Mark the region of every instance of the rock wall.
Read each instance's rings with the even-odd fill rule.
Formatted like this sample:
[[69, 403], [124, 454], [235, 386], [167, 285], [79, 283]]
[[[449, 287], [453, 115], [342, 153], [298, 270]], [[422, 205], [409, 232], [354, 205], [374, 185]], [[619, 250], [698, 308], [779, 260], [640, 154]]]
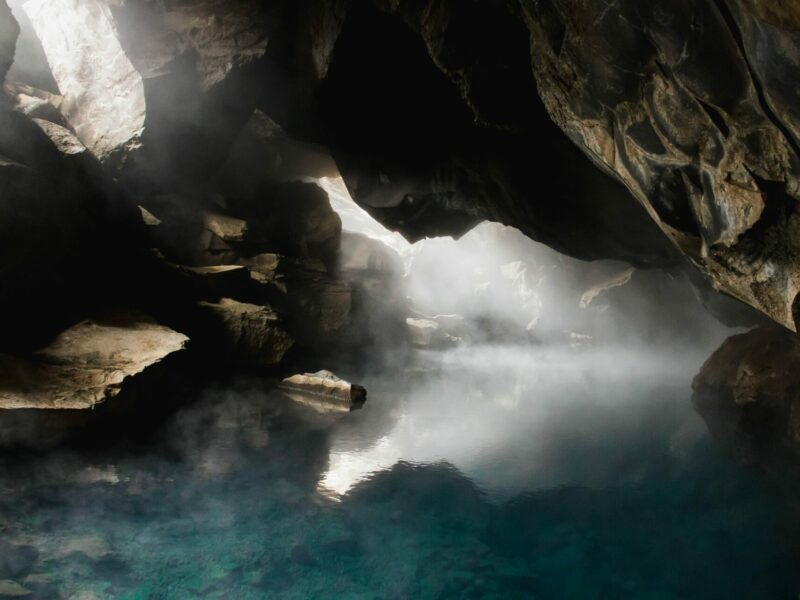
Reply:
[[263, 55], [269, 40], [270, 14], [251, 0], [221, 3], [211, 0], [199, 0], [188, 3], [153, 3], [137, 0], [109, 3], [98, 0], [71, 0], [64, 2], [29, 0], [22, 6], [41, 42], [54, 77], [64, 97], [61, 110], [80, 139], [102, 163], [134, 189], [175, 189], [219, 163], [255, 106], [253, 96], [241, 93], [251, 69]]
[[[270, 86], [260, 105], [291, 132], [329, 144], [353, 197], [381, 221], [412, 239], [443, 233], [460, 235], [484, 218], [515, 226], [531, 237], [581, 259], [618, 258], [643, 266], [675, 264], [675, 248], [697, 265], [716, 288], [747, 303], [794, 330], [793, 306], [797, 292], [795, 228], [798, 166], [797, 116], [798, 46], [797, 11], [785, 3], [727, 0], [703, 2], [659, 0], [644, 7], [637, 1], [557, 0], [458, 2], [444, 0], [344, 2], [311, 1], [308, 19], [296, 14], [268, 52]], [[300, 42], [313, 31], [317, 44]]]
[[800, 361], [800, 345], [794, 335], [773, 325], [756, 329], [730, 338], [709, 358], [693, 382], [695, 406], [707, 422], [712, 433], [745, 462], [763, 464], [780, 456], [790, 455], [795, 461], [800, 451], [800, 402], [797, 397], [800, 390], [800, 371], [796, 368]]
[[764, 8], [766, 3], [729, 1], [701, 2], [662, 0], [642, 6], [640, 2], [557, 1], [525, 3], [525, 18], [531, 33], [532, 63], [542, 99], [554, 120], [596, 164], [622, 181], [664, 233], [711, 278], [717, 288], [754, 306], [791, 330], [795, 328], [792, 310], [798, 290], [798, 249], [794, 237], [800, 168], [798, 161], [796, 95], [799, 37], [791, 9]]
[[[210, 355], [271, 367], [300, 348], [315, 348], [348, 328], [353, 311], [353, 287], [338, 270], [342, 226], [320, 189], [297, 178], [308, 168], [318, 174], [339, 170], [355, 200], [383, 223], [413, 240], [440, 234], [462, 235], [484, 219], [514, 226], [532, 238], [580, 259], [618, 259], [639, 267], [675, 267], [686, 255], [717, 288], [794, 330], [798, 288], [797, 209], [800, 175], [800, 112], [796, 100], [800, 74], [800, 19], [793, 5], [752, 0], [689, 1], [581, 0], [306, 0], [258, 1], [28, 0], [21, 4], [53, 80], [42, 90], [41, 57], [29, 79], [21, 59], [5, 83], [0, 115], [0, 321], [4, 331], [0, 350], [28, 354], [76, 322], [109, 308], [136, 308], [187, 336]], [[0, 0], [0, 76], [12, 65], [19, 28], [4, 0]], [[365, 291], [374, 273], [360, 273], [357, 307], [394, 294], [389, 276], [372, 296]], [[323, 154], [290, 155], [287, 136], [329, 147], [336, 169]]]
[[10, 7], [3, 1], [0, 5], [0, 81], [3, 81], [13, 62], [15, 53], [16, 41], [20, 31], [19, 26], [11, 13]]
[[263, 4], [242, 0], [223, 5], [209, 0], [155, 5], [136, 0], [108, 4], [93, 0], [58, 3], [30, 0], [24, 4], [63, 96], [59, 108], [79, 139], [126, 187], [139, 193], [173, 192], [211, 173], [223, 160], [256, 105], [292, 134], [329, 146], [353, 197], [387, 225], [412, 239], [443, 233], [460, 235], [485, 218], [515, 226], [531, 237], [581, 259], [616, 258], [642, 266], [675, 265], [678, 249], [703, 270], [716, 287], [794, 329], [792, 307], [797, 293], [794, 203], [798, 193], [797, 108], [793, 101], [798, 73], [796, 11], [756, 2], [660, 0], [643, 9], [634, 1], [557, 0], [521, 2], [383, 1], [316, 0]]

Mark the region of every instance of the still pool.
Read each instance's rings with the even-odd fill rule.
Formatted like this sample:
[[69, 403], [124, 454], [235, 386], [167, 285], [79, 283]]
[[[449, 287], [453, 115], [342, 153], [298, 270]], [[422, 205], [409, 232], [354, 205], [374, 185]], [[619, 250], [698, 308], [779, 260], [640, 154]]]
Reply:
[[713, 598], [797, 598], [800, 591], [800, 504], [794, 491], [734, 462], [713, 443], [691, 406], [691, 378], [703, 360], [704, 352], [643, 352], [632, 349], [541, 349], [494, 347], [419, 354], [412, 367], [362, 377], [370, 395], [362, 411], [329, 414], [288, 400], [258, 380], [244, 379], [213, 386], [168, 421], [151, 441], [108, 448], [0, 458], [0, 554], [0, 590], [41, 598]]

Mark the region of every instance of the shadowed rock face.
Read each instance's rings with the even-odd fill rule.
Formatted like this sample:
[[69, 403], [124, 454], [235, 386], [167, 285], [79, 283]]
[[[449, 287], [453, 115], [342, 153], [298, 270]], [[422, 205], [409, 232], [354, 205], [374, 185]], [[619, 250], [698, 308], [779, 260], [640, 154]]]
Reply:
[[622, 181], [667, 236], [723, 290], [757, 308], [787, 327], [795, 329], [792, 308], [798, 289], [795, 203], [799, 194], [796, 103], [798, 40], [794, 10], [765, 8], [766, 3], [658, 1], [648, 2], [555, 1], [526, 3], [525, 17], [531, 32], [533, 66], [542, 99], [556, 122], [599, 166]]
[[[374, 6], [364, 2], [353, 4], [342, 23], [323, 79], [292, 67], [308, 61], [304, 48], [272, 46], [267, 57], [287, 75], [272, 82], [262, 104], [266, 111], [295, 135], [310, 137], [329, 146], [352, 196], [379, 220], [413, 240], [436, 235], [461, 235], [483, 219], [513, 224], [527, 234], [558, 249], [585, 259], [602, 257], [626, 259], [642, 265], [667, 264], [675, 260], [675, 252], [621, 185], [597, 170], [555, 126], [539, 100], [530, 66], [528, 34], [520, 15], [508, 12], [500, 3], [401, 3]], [[297, 80], [303, 80], [308, 102], [298, 93], [290, 103], [283, 98]]]
[[[459, 235], [483, 218], [514, 225], [533, 238], [580, 258], [621, 258], [637, 264], [664, 265], [674, 260], [673, 247], [688, 256], [721, 290], [761, 310], [783, 326], [795, 329], [792, 308], [798, 290], [795, 203], [798, 193], [798, 11], [792, 4], [737, 0], [698, 3], [685, 0], [632, 1], [556, 0], [457, 2], [443, 0], [335, 3], [322, 0], [310, 3], [316, 18], [296, 17], [267, 53], [271, 85], [260, 105], [291, 132], [328, 143], [354, 198], [380, 220], [412, 239], [443, 233]], [[326, 42], [315, 45], [296, 43], [309, 30]], [[321, 28], [319, 13], [330, 17]]]
[[[698, 265], [719, 289], [755, 307], [786, 327], [795, 329], [792, 307], [798, 291], [795, 202], [799, 192], [797, 83], [800, 79], [797, 9], [785, 3], [733, 0], [697, 3], [684, 0], [633, 1], [559, 0], [452, 2], [310, 0], [303, 3], [216, 2], [209, 0], [154, 5], [137, 0], [108, 4], [97, 1], [56, 3], [64, 18], [50, 18], [50, 1], [29, 0], [25, 5], [63, 95], [62, 111], [82, 142], [101, 160], [120, 170], [131, 189], [173, 188], [220, 164], [256, 104], [294, 135], [328, 144], [354, 198], [385, 223], [412, 239], [438, 234], [462, 234], [484, 218], [515, 226], [531, 237], [582, 259], [615, 258], [646, 266], [675, 264], [676, 248]], [[66, 45], [81, 46], [81, 57], [65, 52]]]
[[[94, 282], [73, 303], [112, 304], [98, 282], [135, 291], [152, 314], [167, 321], [199, 301], [218, 305], [223, 298], [258, 308], [267, 323], [278, 312], [298, 345], [346, 328], [352, 293], [334, 273], [342, 228], [319, 189], [293, 179], [278, 149], [283, 133], [328, 147], [353, 197], [378, 219], [411, 239], [442, 234], [461, 235], [483, 219], [503, 222], [565, 253], [584, 259], [615, 258], [643, 267], [673, 266], [685, 255], [718, 287], [792, 330], [799, 282], [796, 202], [800, 189], [798, 90], [800, 75], [797, 8], [785, 2], [658, 0], [646, 3], [633, 0], [306, 0], [258, 1], [28, 0], [22, 4], [56, 83], [49, 91], [36, 90], [32, 81], [9, 81], [0, 111], [0, 239], [0, 284], [16, 294], [3, 294], [4, 313], [25, 324], [39, 319], [29, 300], [53, 296], [78, 264], [82, 282]], [[164, 290], [182, 289], [181, 294], [151, 294], [153, 271], [103, 268], [118, 263], [109, 240], [122, 237], [106, 213], [140, 206], [146, 226], [136, 222], [136, 244], [157, 248], [173, 265], [162, 265]], [[19, 28], [0, 0], [0, 76], [9, 69]], [[171, 281], [186, 268], [220, 267], [212, 272], [190, 271], [192, 283]], [[46, 324], [40, 339], [64, 330], [62, 317]], [[286, 274], [268, 265], [277, 253], [288, 257]], [[1, 341], [12, 346], [25, 336], [16, 334]]]
[[[274, 0], [18, 0], [22, 27], [38, 56], [29, 64], [13, 61], [19, 27], [0, 0], [0, 78], [7, 78], [0, 110], [0, 398], [10, 407], [85, 408], [115, 396], [123, 383], [146, 386], [162, 371], [161, 358], [223, 367], [226, 362], [276, 370], [306, 355], [356, 347], [372, 362], [381, 346], [408, 344], [406, 299], [399, 294], [397, 267], [347, 235], [323, 191], [301, 177], [341, 174], [353, 198], [378, 220], [412, 240], [438, 235], [462, 235], [484, 219], [515, 226], [528, 236], [579, 259], [619, 259], [638, 267], [675, 267], [687, 256], [713, 285], [791, 330], [800, 311], [800, 234], [796, 203], [800, 193], [800, 7], [786, 0]], [[750, 458], [763, 449], [798, 449], [798, 346], [788, 331], [761, 329], [727, 341], [694, 381], [697, 406], [713, 429]], [[668, 312], [647, 274], [624, 267], [575, 296], [584, 311], [602, 311], [606, 300], [631, 313], [644, 313], [636, 286], [645, 287], [655, 322]], [[110, 308], [135, 308], [158, 319], [100, 336], [104, 353], [85, 354], [98, 333], [85, 320]], [[460, 336], [458, 323], [441, 320], [411, 319], [416, 341], [430, 344], [435, 329], [447, 343]], [[751, 315], [730, 310], [701, 282], [704, 305], [731, 323], [752, 325]], [[512, 282], [526, 283], [521, 262], [501, 273]], [[179, 353], [189, 336], [192, 350]]]
[[746, 462], [762, 462], [788, 450], [796, 457], [800, 449], [800, 371], [796, 368], [800, 361], [800, 345], [794, 335], [773, 325], [729, 338], [707, 361], [693, 382], [695, 406], [705, 419], [713, 433]]

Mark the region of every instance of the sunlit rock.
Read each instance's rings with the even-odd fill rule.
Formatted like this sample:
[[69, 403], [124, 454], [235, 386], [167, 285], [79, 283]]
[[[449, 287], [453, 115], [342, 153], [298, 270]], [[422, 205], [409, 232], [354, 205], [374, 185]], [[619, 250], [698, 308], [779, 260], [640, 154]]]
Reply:
[[800, 452], [800, 401], [797, 394], [800, 389], [800, 342], [786, 330], [770, 325], [728, 338], [716, 352], [709, 358], [693, 381], [694, 403], [714, 434], [746, 462], [756, 462], [774, 457], [778, 453], [787, 451]]
[[47, 0], [30, 0], [23, 5], [42, 43], [54, 76], [64, 97], [62, 111], [81, 139], [102, 162], [140, 145], [145, 122], [146, 110], [145, 88], [142, 77], [129, 59], [119, 39], [111, 5], [97, 0], [69, 0], [54, 2]]
[[60, 110], [63, 100], [62, 96], [18, 82], [6, 82], [4, 89], [5, 93], [11, 99], [14, 109], [32, 118], [45, 120], [61, 126], [66, 126], [67, 122]]
[[413, 344], [418, 347], [436, 349], [448, 348], [457, 345], [461, 340], [445, 331], [436, 320], [425, 318], [407, 318], [406, 322]]
[[555, 268], [547, 269], [543, 263], [550, 260], [549, 251], [527, 238], [520, 231], [486, 221], [458, 240], [444, 238], [420, 241], [407, 255], [406, 289], [415, 310], [429, 319], [436, 315], [458, 314], [463, 316], [466, 326], [474, 325], [471, 337], [476, 339], [501, 337], [506, 334], [516, 339], [527, 337], [536, 327], [542, 313], [542, 289], [547, 282], [545, 275], [555, 274]]
[[580, 308], [588, 308], [592, 303], [596, 299], [609, 290], [623, 286], [629, 283], [634, 272], [634, 269], [625, 269], [625, 270], [600, 283], [594, 285], [587, 290], [581, 297], [579, 303]]
[[118, 395], [128, 381], [172, 354], [184, 349], [188, 340], [185, 336], [137, 314], [122, 314], [82, 322], [61, 333], [46, 347], [27, 358], [18, 358], [7, 355], [0, 357], [1, 371], [4, 375], [0, 383], [0, 407], [4, 409], [89, 409]]
[[349, 411], [360, 408], [366, 400], [367, 392], [362, 386], [344, 381], [329, 371], [323, 370], [315, 373], [309, 373], [294, 375], [282, 380], [279, 386], [289, 397], [320, 412], [328, 412]]
[[359, 233], [348, 233], [343, 233], [339, 254], [339, 267], [340, 271], [366, 273], [382, 273], [388, 276], [403, 276], [403, 265], [401, 257], [390, 247], [378, 240]]
[[204, 168], [223, 159], [226, 150], [256, 102], [243, 91], [252, 64], [263, 56], [267, 46], [268, 12], [246, 1], [227, 3], [221, 12], [214, 1], [201, 0], [174, 6], [131, 0], [109, 3], [98, 0], [29, 0], [24, 4], [64, 100], [60, 108], [80, 139], [105, 165], [121, 175], [128, 184], [138, 188], [163, 188], [211, 174]]

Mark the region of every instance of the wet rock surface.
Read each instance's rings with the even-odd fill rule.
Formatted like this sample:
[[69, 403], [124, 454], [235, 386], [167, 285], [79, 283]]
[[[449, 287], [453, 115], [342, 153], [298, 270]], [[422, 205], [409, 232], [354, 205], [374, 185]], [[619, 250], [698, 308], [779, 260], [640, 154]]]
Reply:
[[322, 411], [331, 410], [339, 410], [348, 411], [361, 408], [367, 399], [367, 392], [364, 387], [344, 381], [328, 370], [322, 370], [315, 373], [308, 373], [293, 375], [282, 380], [278, 386], [282, 390], [291, 398], [296, 401]]

